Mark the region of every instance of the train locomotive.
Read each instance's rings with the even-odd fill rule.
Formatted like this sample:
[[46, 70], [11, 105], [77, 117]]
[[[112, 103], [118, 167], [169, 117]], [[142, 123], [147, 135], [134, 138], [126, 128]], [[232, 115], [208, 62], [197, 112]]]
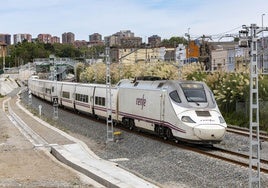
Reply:
[[[113, 122], [122, 124], [130, 129], [138, 129], [148, 131], [167, 139], [183, 140], [188, 142], [213, 144], [222, 141], [226, 132], [227, 125], [218, 108], [212, 92], [205, 83], [196, 81], [188, 81], [168, 80], [139, 78], [134, 80], [122, 79], [118, 84], [111, 88], [112, 100], [112, 118]], [[77, 111], [91, 114], [97, 117], [106, 117], [107, 113], [106, 100], [106, 85], [102, 84], [90, 84], [44, 80], [38, 79], [37, 77], [33, 77], [28, 80], [28, 87], [32, 94], [45, 100], [52, 102], [53, 96], [57, 96], [59, 106], [73, 109]]]

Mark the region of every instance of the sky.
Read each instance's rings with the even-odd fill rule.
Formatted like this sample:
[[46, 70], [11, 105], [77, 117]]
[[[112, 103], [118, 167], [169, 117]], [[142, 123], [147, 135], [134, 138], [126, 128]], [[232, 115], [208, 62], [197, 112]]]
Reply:
[[100, 33], [102, 37], [111, 35], [121, 30], [131, 30], [136, 36], [141, 37], [145, 43], [147, 38], [153, 35], [157, 35], [164, 39], [168, 39], [171, 37], [183, 37], [189, 32], [191, 39], [195, 39], [203, 35], [212, 36], [214, 40], [218, 40], [220, 36], [227, 34], [236, 34], [242, 29], [242, 25], [256, 24], [259, 26], [268, 26], [268, 0], [169, 0], [5, 0], [0, 7], [0, 33], [10, 34], [27, 33], [31, 34], [34, 39], [39, 33], [47, 33], [61, 38], [62, 33], [67, 32], [73, 32], [75, 35], [75, 40], [89, 40], [89, 35], [95, 33]]

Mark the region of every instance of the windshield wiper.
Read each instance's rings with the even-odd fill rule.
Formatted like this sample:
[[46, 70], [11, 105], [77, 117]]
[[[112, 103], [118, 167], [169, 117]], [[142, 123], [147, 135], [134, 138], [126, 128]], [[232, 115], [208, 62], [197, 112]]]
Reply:
[[193, 97], [187, 97], [187, 101], [189, 102], [193, 102], [198, 106], [200, 106], [200, 104], [196, 101], [191, 98]]

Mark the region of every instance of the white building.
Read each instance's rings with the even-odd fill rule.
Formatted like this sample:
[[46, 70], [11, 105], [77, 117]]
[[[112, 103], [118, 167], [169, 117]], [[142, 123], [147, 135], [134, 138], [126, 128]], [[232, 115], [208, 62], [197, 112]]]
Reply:
[[28, 34], [14, 34], [13, 36], [14, 44], [22, 43], [25, 39], [27, 42], [31, 42], [32, 40], [32, 35]]

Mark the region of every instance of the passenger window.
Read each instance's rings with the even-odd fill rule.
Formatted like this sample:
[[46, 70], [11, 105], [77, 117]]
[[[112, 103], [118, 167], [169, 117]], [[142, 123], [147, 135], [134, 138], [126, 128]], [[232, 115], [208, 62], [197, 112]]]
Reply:
[[170, 91], [169, 95], [172, 100], [178, 103], [181, 103], [181, 101], [177, 91], [175, 90], [171, 92]]
[[62, 92], [62, 97], [64, 98], [68, 98], [69, 100], [70, 96], [70, 93], [65, 91]]

